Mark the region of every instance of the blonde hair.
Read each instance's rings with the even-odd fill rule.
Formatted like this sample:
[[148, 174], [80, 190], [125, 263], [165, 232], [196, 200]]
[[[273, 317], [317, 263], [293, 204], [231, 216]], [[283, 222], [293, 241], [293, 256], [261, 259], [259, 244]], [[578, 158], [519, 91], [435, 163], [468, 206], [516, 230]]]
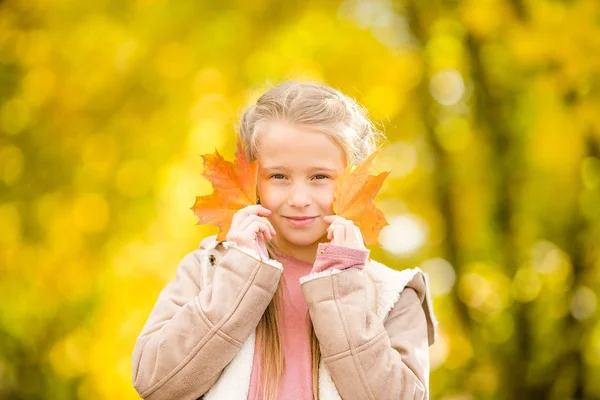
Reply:
[[[256, 103], [247, 108], [243, 113], [237, 130], [246, 147], [248, 159], [253, 162], [257, 157], [260, 141], [260, 131], [264, 124], [273, 121], [281, 121], [294, 125], [303, 125], [330, 135], [344, 150], [348, 162], [354, 164], [360, 162], [375, 150], [384, 136], [368, 118], [366, 110], [353, 99], [329, 86], [314, 82], [301, 82], [290, 80], [272, 87], [259, 97]], [[279, 334], [280, 330], [279, 315], [283, 300], [282, 296], [284, 281], [282, 276], [273, 298], [258, 324], [256, 339], [263, 351], [263, 356], [258, 375], [263, 389], [263, 400], [276, 400], [282, 378], [285, 371], [285, 360]], [[307, 315], [311, 345], [313, 399], [318, 400], [318, 373], [321, 356], [318, 341], [308, 315]], [[269, 256], [273, 258], [275, 251], [268, 242]]]

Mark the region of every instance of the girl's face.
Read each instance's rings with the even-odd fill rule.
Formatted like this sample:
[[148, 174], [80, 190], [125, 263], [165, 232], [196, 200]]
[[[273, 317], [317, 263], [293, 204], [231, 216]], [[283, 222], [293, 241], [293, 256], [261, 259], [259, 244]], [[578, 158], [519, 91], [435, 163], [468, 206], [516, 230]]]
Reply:
[[343, 149], [326, 134], [301, 125], [291, 125], [284, 122], [274, 121], [265, 124], [261, 133], [258, 151], [259, 168], [258, 177], [258, 190], [261, 205], [273, 211], [269, 219], [278, 234], [274, 239], [277, 245], [283, 248], [290, 248], [310, 246], [322, 241], [328, 226], [323, 220], [324, 215], [333, 215], [332, 205], [335, 186], [345, 167], [345, 155]]

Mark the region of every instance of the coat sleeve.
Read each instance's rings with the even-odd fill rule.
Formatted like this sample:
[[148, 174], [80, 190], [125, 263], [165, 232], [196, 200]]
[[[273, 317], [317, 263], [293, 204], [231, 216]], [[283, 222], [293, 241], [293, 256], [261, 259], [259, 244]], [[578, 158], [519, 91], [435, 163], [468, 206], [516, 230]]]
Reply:
[[[281, 265], [273, 260], [260, 262], [251, 251], [230, 245], [216, 266], [207, 265], [203, 249], [195, 250], [184, 257], [177, 268], [175, 279], [162, 290], [135, 344], [132, 359], [134, 387], [143, 399], [196, 399], [209, 390], [255, 328], [276, 290], [282, 270]], [[201, 289], [201, 268], [215, 268], [212, 283]]]
[[343, 270], [331, 269], [302, 278], [301, 283], [315, 333], [319, 341], [322, 356], [340, 396], [345, 400], [360, 399], [384, 400], [389, 399], [428, 399], [429, 355], [429, 345], [433, 343], [433, 314], [425, 298], [427, 294], [425, 276], [421, 273], [417, 274], [401, 293], [400, 297], [384, 322], [369, 309], [366, 294], [364, 272], [359, 268], [350, 268]]

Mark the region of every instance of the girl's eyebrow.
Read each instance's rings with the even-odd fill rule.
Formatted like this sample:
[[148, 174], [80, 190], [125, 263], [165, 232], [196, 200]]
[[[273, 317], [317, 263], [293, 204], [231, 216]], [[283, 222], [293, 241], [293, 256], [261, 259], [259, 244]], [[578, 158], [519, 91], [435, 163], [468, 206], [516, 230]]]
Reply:
[[[322, 171], [336, 172], [336, 170], [331, 168], [325, 167], [315, 167], [308, 169], [311, 171], [317, 170]], [[277, 170], [275, 169], [282, 170], [289, 170], [286, 167], [278, 165], [273, 165], [275, 166], [263, 166], [264, 169], [270, 169]]]

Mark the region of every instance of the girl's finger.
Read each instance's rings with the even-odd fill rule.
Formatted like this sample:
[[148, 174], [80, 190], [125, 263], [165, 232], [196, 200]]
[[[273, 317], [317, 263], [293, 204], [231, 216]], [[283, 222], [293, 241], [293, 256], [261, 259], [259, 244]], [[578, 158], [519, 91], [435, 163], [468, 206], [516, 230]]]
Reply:
[[250, 205], [245, 207], [238, 211], [239, 213], [247, 215], [252, 214], [266, 216], [271, 214], [271, 210], [261, 205]]
[[265, 217], [263, 217], [251, 214], [247, 216], [244, 220], [240, 222], [238, 227], [242, 230], [247, 228], [252, 222], [257, 221], [264, 223], [265, 223], [269, 226], [270, 232], [272, 236], [275, 236], [276, 232], [273, 226], [269, 220]]
[[345, 234], [345, 230], [344, 226], [337, 224], [332, 227], [332, 234], [333, 240], [331, 241], [337, 244], [344, 244], [346, 239]]
[[268, 209], [261, 205], [250, 205], [239, 210], [235, 213], [232, 219], [232, 226], [234, 222], [238, 223], [244, 220], [247, 216], [251, 215], [266, 216], [270, 216], [272, 212]]
[[328, 238], [330, 241], [334, 239], [334, 233], [335, 229], [339, 229], [340, 227], [344, 228], [339, 224], [335, 223], [332, 223], [327, 229], [328, 234]]
[[353, 221], [342, 217], [338, 215], [327, 215], [329, 216], [324, 216], [324, 222], [331, 224], [334, 223], [338, 223], [344, 225], [354, 225]]
[[337, 226], [339, 226], [336, 224], [332, 224], [328, 226], [327, 231], [327, 239], [331, 241], [333, 237], [333, 229]]
[[360, 228], [354, 225], [353, 227], [354, 239], [355, 244], [359, 245], [364, 246], [364, 242]]
[[266, 241], [268, 240], [262, 232], [258, 232], [256, 235], [256, 238], [259, 244], [262, 242]]
[[267, 259], [269, 258], [268, 251], [265, 244], [265, 239], [261, 231], [257, 235], [257, 238], [256, 245], [259, 255], [259, 256], [262, 260]]
[[250, 215], [250, 217], [253, 217], [258, 219], [261, 221], [266, 223], [269, 227], [272, 235], [274, 236], [276, 233], [276, 232], [272, 224], [268, 219], [266, 216], [258, 216]]
[[259, 217], [254, 215], [248, 215], [238, 222], [237, 228], [242, 231], [248, 229], [248, 228], [251, 223], [259, 220]]
[[258, 221], [254, 221], [252, 222], [251, 222], [247, 229], [255, 233], [255, 235], [259, 233], [260, 232], [262, 232], [266, 239], [270, 241], [272, 238], [270, 229], [268, 225], [263, 222]]

